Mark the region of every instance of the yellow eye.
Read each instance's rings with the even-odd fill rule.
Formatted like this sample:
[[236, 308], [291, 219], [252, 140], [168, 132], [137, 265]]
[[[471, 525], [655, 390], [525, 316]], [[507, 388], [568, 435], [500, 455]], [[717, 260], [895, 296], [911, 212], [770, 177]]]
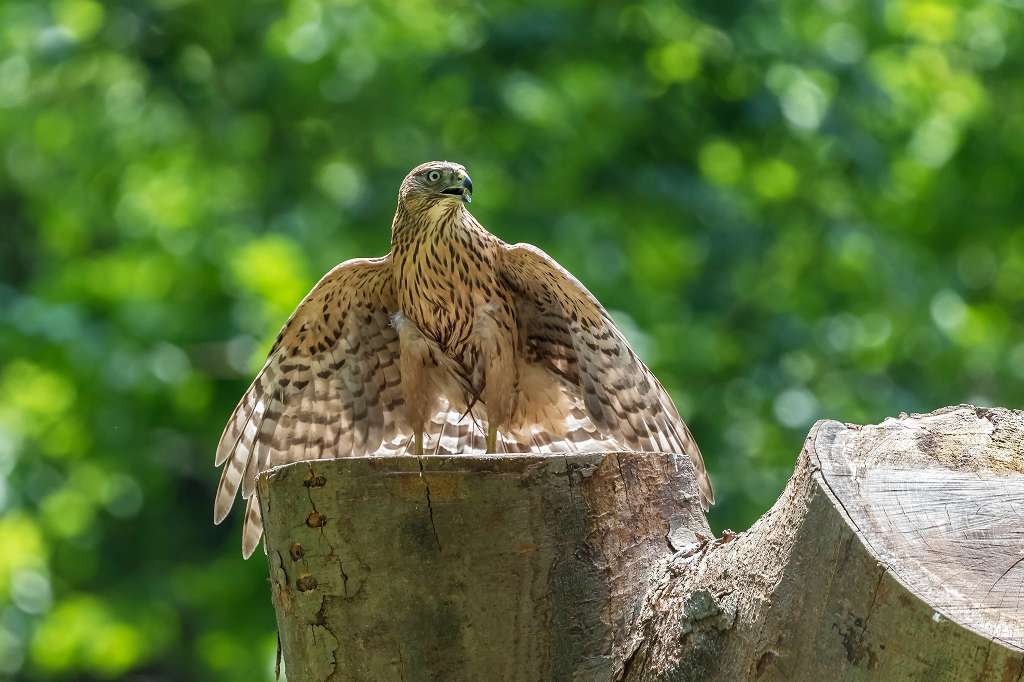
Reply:
[[427, 177], [430, 182], [437, 182], [441, 176], [440, 172], [436, 170], [433, 170], [428, 173]]

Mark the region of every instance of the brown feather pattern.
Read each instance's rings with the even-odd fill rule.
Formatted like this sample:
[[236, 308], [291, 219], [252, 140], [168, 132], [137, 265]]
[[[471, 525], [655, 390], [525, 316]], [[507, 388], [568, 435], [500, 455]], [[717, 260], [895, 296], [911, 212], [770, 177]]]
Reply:
[[223, 469], [215, 501], [214, 522], [223, 521], [239, 491], [247, 501], [243, 535], [243, 555], [248, 557], [259, 543], [263, 528], [254, 483], [259, 471], [299, 460], [411, 452], [414, 432], [423, 432], [425, 453], [453, 454], [483, 451], [488, 424], [498, 426], [497, 451], [556, 453], [621, 449], [685, 453], [696, 471], [704, 509], [715, 499], [700, 451], [665, 390], [634, 352], [599, 301], [576, 279], [541, 250], [526, 244], [508, 245], [484, 229], [466, 209], [462, 197], [440, 192], [456, 182], [468, 183], [464, 167], [446, 162], [431, 162], [414, 169], [403, 183], [392, 228], [392, 252], [381, 258], [348, 260], [328, 272], [303, 300], [279, 334], [264, 365], [235, 408], [218, 443], [215, 464]]

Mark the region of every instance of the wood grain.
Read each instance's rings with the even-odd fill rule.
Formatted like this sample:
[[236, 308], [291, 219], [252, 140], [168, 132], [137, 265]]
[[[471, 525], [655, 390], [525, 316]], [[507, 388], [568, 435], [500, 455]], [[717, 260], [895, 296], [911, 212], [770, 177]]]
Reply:
[[959, 406], [928, 414], [889, 419], [876, 426], [852, 427], [829, 421], [818, 428], [813, 451], [822, 478], [862, 540], [904, 586], [930, 605], [938, 614], [1019, 649], [1024, 649], [1024, 423], [1019, 412]]
[[985, 680], [1011, 682], [1024, 681], [1024, 623], [1021, 611], [1024, 545], [1024, 412], [958, 406], [923, 415], [902, 415], [871, 427], [822, 420], [810, 432], [790, 480], [776, 504], [745, 533], [725, 537], [670, 563], [667, 585], [649, 604], [637, 625], [644, 631], [624, 678], [628, 680], [776, 680], [782, 682], [830, 680]]
[[674, 543], [694, 542], [694, 531], [711, 534], [701, 511], [696, 478], [685, 456], [613, 453], [557, 456], [448, 456], [356, 458], [297, 463], [274, 469], [260, 479], [259, 491], [267, 524], [268, 558], [275, 606], [289, 682], [347, 680], [611, 679], [634, 647], [632, 626], [650, 586], [661, 576]]

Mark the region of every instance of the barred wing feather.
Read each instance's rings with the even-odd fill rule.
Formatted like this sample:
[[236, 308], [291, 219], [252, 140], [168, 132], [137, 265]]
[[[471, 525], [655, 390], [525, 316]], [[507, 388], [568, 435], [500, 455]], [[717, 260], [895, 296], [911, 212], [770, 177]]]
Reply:
[[397, 453], [405, 448], [412, 435], [404, 420], [397, 334], [389, 321], [396, 305], [386, 258], [349, 260], [329, 271], [304, 299], [282, 329], [265, 364], [233, 412], [219, 441], [215, 463], [223, 468], [215, 500], [214, 522], [220, 523], [228, 513], [239, 490], [248, 501], [243, 533], [243, 555], [249, 557], [258, 544], [263, 527], [254, 491], [256, 475], [271, 467], [296, 461], [334, 457]]
[[[714, 501], [714, 494], [699, 448], [664, 388], [634, 352], [605, 309], [579, 281], [541, 250], [529, 244], [505, 246], [499, 264], [504, 282], [515, 294], [517, 312], [526, 362], [541, 366], [561, 378], [563, 387], [575, 408], [574, 419], [561, 422], [557, 431], [535, 434], [538, 439], [552, 443], [566, 442], [571, 444], [594, 436], [580, 433], [579, 428], [596, 426], [607, 443], [629, 450], [674, 452], [687, 455], [695, 470], [705, 511]], [[547, 396], [524, 393], [522, 399], [548, 400]]]

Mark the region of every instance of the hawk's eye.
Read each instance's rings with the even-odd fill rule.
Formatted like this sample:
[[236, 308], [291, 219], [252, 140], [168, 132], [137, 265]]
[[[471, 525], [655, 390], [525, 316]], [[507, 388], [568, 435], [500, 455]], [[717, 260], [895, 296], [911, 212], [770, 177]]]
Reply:
[[427, 175], [428, 180], [431, 182], [436, 182], [441, 178], [441, 173], [436, 170], [431, 170]]

